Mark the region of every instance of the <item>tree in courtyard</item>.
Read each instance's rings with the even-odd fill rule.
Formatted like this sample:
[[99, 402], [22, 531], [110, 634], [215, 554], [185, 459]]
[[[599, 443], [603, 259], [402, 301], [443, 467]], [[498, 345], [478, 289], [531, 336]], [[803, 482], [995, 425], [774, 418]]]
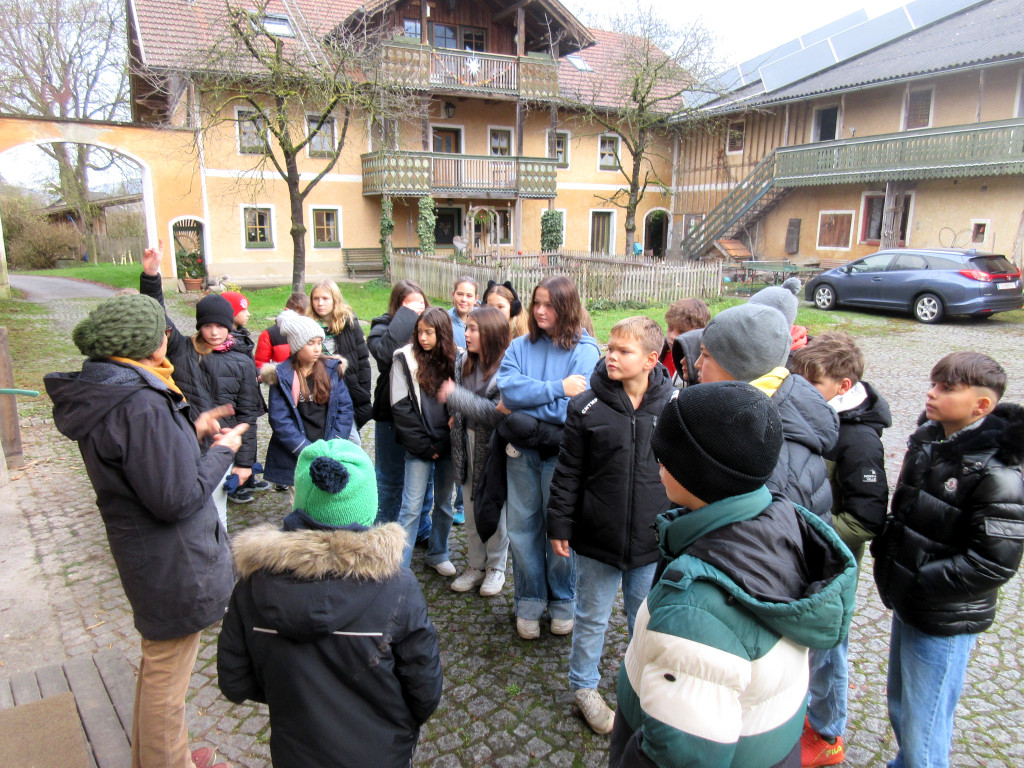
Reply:
[[[344, 148], [353, 119], [366, 120], [384, 133], [394, 130], [391, 115], [410, 111], [403, 89], [388, 80], [384, 57], [388, 30], [372, 28], [363, 23], [327, 30], [313, 30], [302, 17], [287, 21], [299, 27], [282, 31], [280, 17], [267, 13], [267, 6], [236, 5], [228, 1], [223, 22], [224, 35], [187, 65], [185, 74], [198, 88], [200, 131], [207, 132], [228, 124], [237, 129], [240, 140], [250, 142], [259, 158], [252, 169], [256, 179], [267, 169], [283, 179], [288, 191], [293, 252], [292, 291], [304, 291], [306, 228], [304, 202], [316, 185], [334, 168]], [[299, 171], [299, 158], [307, 155], [316, 161], [316, 171], [311, 177]], [[247, 226], [259, 226], [259, 222], [247, 222]]]
[[719, 90], [714, 74], [723, 68], [715, 55], [712, 37], [699, 21], [684, 28], [673, 28], [661, 15], [644, 8], [608, 20], [605, 26], [618, 32], [603, 46], [611, 57], [595, 72], [578, 72], [562, 93], [562, 107], [600, 134], [600, 163], [602, 168], [618, 170], [625, 185], [609, 195], [597, 195], [601, 200], [624, 209], [626, 252], [632, 252], [635, 239], [637, 208], [650, 186], [668, 190], [670, 181], [659, 174], [658, 167], [672, 168], [671, 139], [673, 133], [694, 129], [705, 121], [698, 108]]
[[[122, 0], [0, 0], [0, 112], [49, 118], [111, 121], [128, 118], [128, 86], [125, 44], [125, 8]], [[109, 170], [128, 161], [102, 148], [84, 144], [55, 143], [38, 146], [55, 164], [56, 170], [47, 190], [75, 210], [74, 218], [83, 235], [90, 236], [101, 213], [89, 201], [89, 173]]]

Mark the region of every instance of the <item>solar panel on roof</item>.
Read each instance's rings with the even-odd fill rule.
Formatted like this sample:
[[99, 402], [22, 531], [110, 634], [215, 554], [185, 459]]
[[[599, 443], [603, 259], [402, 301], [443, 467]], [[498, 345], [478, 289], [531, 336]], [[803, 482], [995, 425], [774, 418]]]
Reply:
[[841, 18], [800, 36], [803, 46], [808, 47], [864, 22], [868, 19], [866, 12], [862, 9]]
[[978, 4], [984, 0], [915, 0], [905, 6], [915, 28], [920, 27], [958, 11]]
[[841, 61], [876, 47], [913, 30], [911, 23], [903, 9], [898, 8], [893, 10], [833, 37], [831, 41], [838, 60]]
[[827, 41], [823, 41], [778, 61], [761, 68], [760, 72], [762, 81], [767, 91], [771, 91], [783, 86], [801, 79], [836, 63], [831, 47]]

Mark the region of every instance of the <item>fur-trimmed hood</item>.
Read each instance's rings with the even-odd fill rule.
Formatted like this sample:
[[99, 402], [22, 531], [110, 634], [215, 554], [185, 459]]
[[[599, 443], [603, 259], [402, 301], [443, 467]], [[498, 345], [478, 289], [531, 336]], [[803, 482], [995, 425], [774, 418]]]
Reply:
[[246, 578], [260, 571], [276, 574], [288, 574], [297, 579], [316, 580], [335, 578], [381, 581], [394, 576], [400, 570], [405, 539], [404, 529], [395, 522], [361, 531], [345, 530], [307, 530], [283, 531], [269, 524], [247, 529], [233, 538], [232, 547], [236, 568], [241, 578]]
[[978, 451], [991, 450], [992, 446], [996, 447], [993, 454], [999, 461], [1008, 466], [1020, 466], [1024, 460], [1024, 407], [1015, 403], [1000, 402], [978, 428], [962, 430], [947, 440], [941, 425], [928, 419], [923, 411], [919, 417], [918, 422], [919, 428], [914, 434], [914, 438], [922, 442], [933, 442], [941, 446], [940, 450], [955, 450], [964, 455]]

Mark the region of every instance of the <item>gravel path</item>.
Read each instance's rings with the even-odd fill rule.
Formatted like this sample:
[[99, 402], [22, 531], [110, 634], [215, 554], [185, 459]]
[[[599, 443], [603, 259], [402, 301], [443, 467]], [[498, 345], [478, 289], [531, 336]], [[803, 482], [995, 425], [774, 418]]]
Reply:
[[[489, 599], [451, 593], [444, 579], [423, 565], [421, 549], [416, 551], [413, 566], [423, 585], [440, 638], [446, 680], [442, 706], [424, 728], [414, 765], [441, 768], [477, 766], [599, 766], [607, 763], [607, 739], [592, 734], [574, 710], [567, 682], [569, 640], [544, 633], [539, 641], [527, 643], [516, 637], [512, 616], [511, 578], [502, 595]], [[59, 651], [72, 657], [113, 645], [137, 661], [138, 638], [106, 544], [104, 532], [76, 446], [57, 434], [48, 415], [35, 415], [22, 424], [26, 455], [37, 464], [12, 478], [13, 506], [30, 535]], [[1023, 328], [998, 318], [986, 322], [958, 321], [931, 328], [906, 321], [897, 331], [858, 338], [868, 360], [867, 377], [891, 403], [895, 422], [884, 438], [890, 484], [896, 480], [906, 438], [923, 406], [930, 368], [944, 352], [972, 348], [993, 354], [1010, 372], [1009, 400], [1024, 402], [1024, 361], [1019, 353]], [[1024, 716], [1022, 594], [1017, 577], [1003, 591], [996, 625], [979, 640], [960, 707], [952, 766], [1024, 766], [1024, 743], [1015, 738]], [[859, 607], [851, 633], [850, 721], [846, 767], [882, 766], [895, 752], [885, 710], [885, 679], [889, 618], [873, 587], [869, 557], [859, 587]], [[215, 627], [206, 633], [191, 687], [188, 716], [194, 744], [211, 743], [238, 768], [269, 767], [268, 730], [265, 706], [231, 704], [218, 694], [215, 671]], [[269, 492], [250, 505], [229, 508], [229, 527], [233, 532], [260, 522], [279, 522], [286, 510], [285, 495]], [[627, 642], [624, 619], [616, 615], [608, 633], [601, 688], [614, 702], [615, 674]], [[74, 300], [50, 305], [56, 333], [66, 333], [93, 303]], [[192, 310], [187, 298], [169, 296], [172, 315], [183, 330], [191, 327]], [[464, 567], [465, 542], [461, 529], [454, 529], [452, 549], [455, 565]], [[38, 635], [4, 638], [4, 646], [32, 649]], [[260, 424], [260, 446], [267, 445], [265, 418]], [[70, 369], [78, 363], [72, 358], [58, 363]], [[372, 435], [372, 426], [364, 431], [364, 445]], [[36, 656], [41, 665], [57, 658]]]
[[68, 299], [93, 298], [102, 298], [113, 296], [117, 291], [113, 288], [83, 280], [44, 276], [20, 275], [11, 274], [9, 278], [12, 287], [25, 293], [28, 300], [33, 302], [47, 304], [56, 303]]

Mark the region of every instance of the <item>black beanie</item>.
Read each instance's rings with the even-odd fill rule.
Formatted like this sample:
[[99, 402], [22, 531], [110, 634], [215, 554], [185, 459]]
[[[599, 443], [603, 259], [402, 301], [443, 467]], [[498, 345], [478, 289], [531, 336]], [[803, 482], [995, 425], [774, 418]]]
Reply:
[[700, 384], [680, 390], [664, 407], [651, 439], [654, 454], [667, 471], [689, 492], [708, 504], [725, 498], [755, 491], [769, 479], [777, 463], [783, 440], [782, 424], [776, 407], [766, 395], [747, 383], [729, 381]]
[[210, 324], [218, 324], [229, 330], [233, 329], [234, 312], [232, 306], [228, 300], [217, 294], [210, 294], [201, 299], [196, 306], [196, 329], [200, 330], [203, 325]]

